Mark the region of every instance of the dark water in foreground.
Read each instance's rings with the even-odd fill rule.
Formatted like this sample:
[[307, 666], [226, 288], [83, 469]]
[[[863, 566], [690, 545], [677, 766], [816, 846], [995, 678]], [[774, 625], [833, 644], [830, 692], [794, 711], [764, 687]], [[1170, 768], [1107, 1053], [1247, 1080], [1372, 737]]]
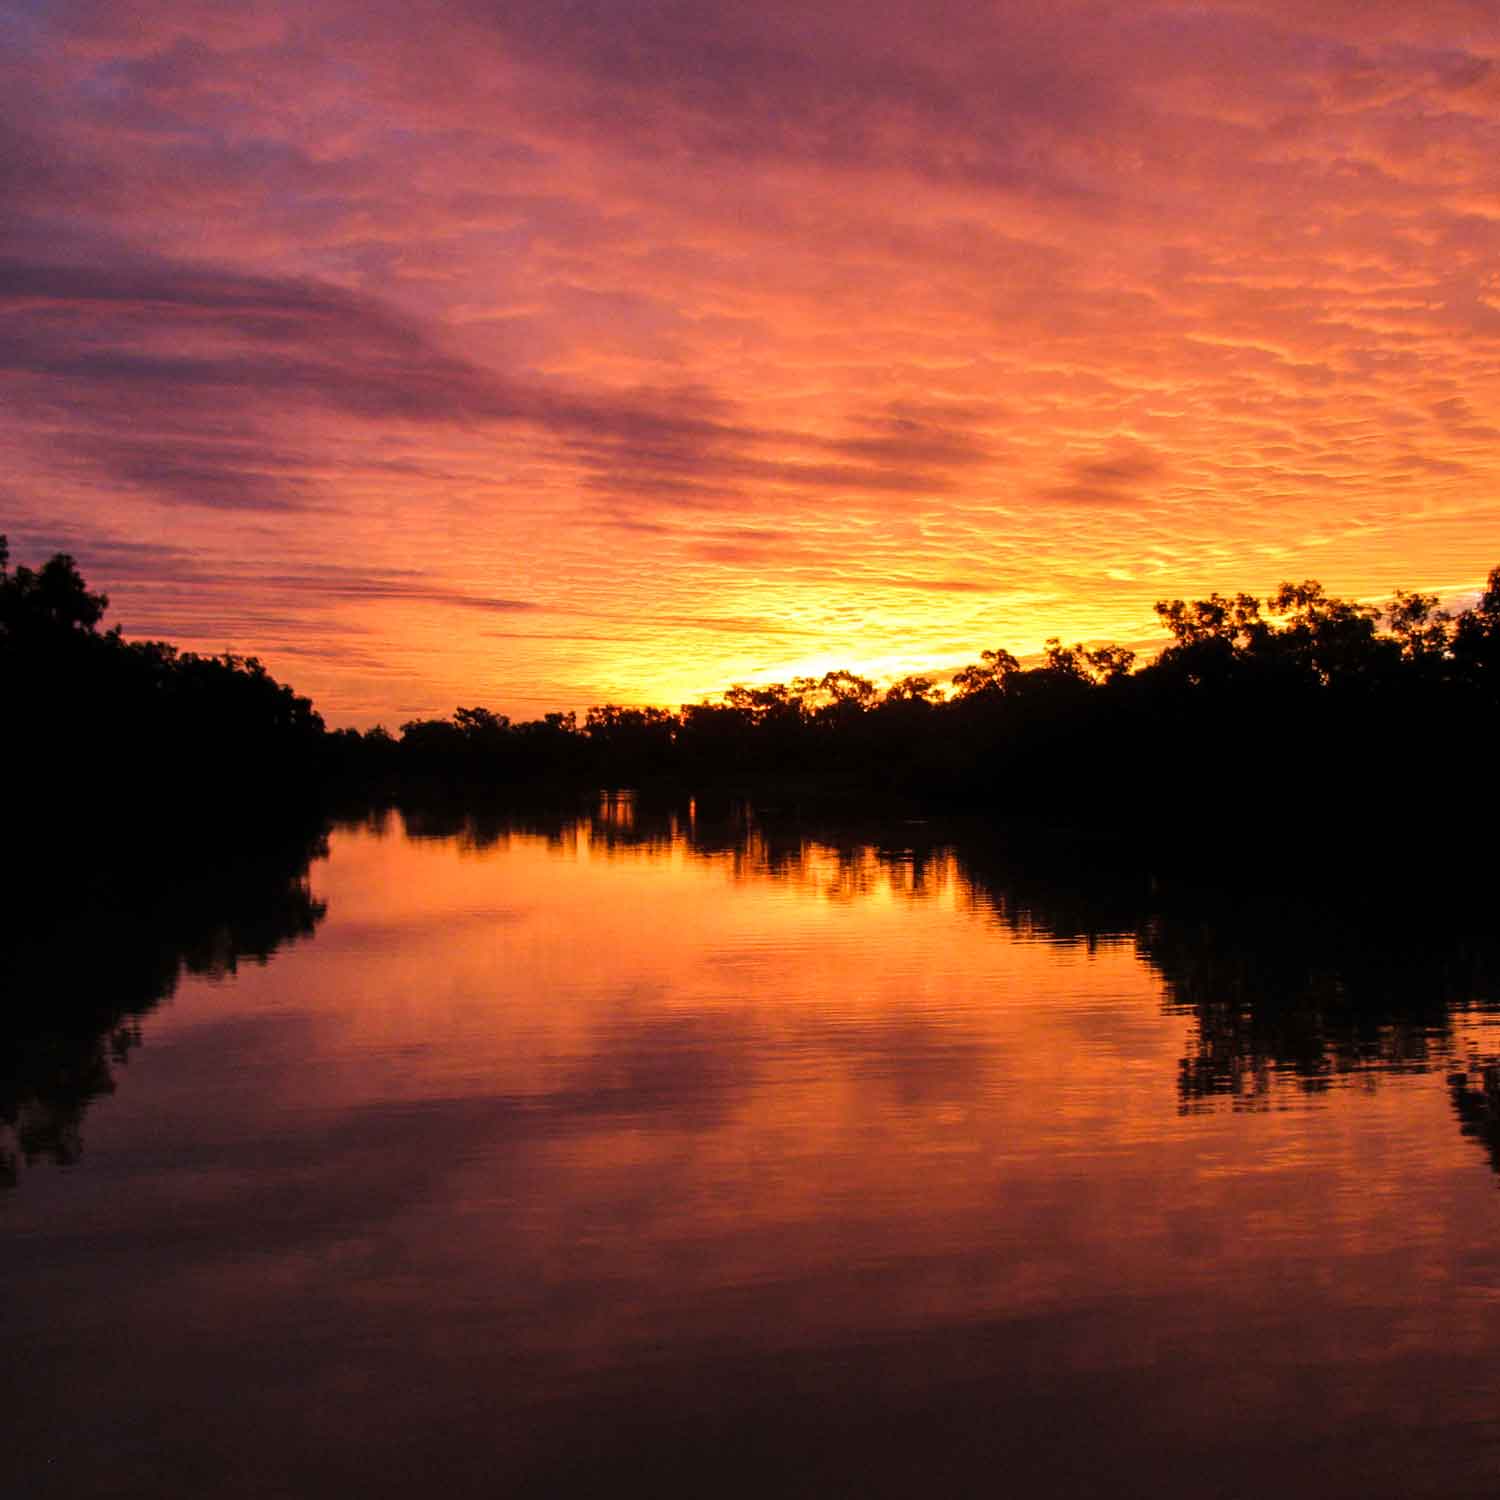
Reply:
[[185, 936], [117, 929], [25, 968], [6, 1004], [22, 1016], [83, 971], [94, 1009], [65, 1036], [7, 1038], [0, 1113], [13, 1181], [0, 1195], [1, 1493], [31, 1496], [743, 1495], [1488, 1496], [1500, 1489], [1500, 989], [1487, 940], [1291, 929], [1210, 907], [1165, 911], [1144, 886], [1047, 876], [906, 829], [879, 842], [647, 819], [619, 803], [553, 826], [338, 830], [302, 886], [295, 864]]

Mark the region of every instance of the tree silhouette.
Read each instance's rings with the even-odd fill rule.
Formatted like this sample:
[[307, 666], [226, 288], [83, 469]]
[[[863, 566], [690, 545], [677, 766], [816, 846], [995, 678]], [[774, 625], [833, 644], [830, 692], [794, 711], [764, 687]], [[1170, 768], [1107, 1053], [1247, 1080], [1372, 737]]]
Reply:
[[[14, 817], [65, 808], [78, 821], [130, 805], [172, 809], [215, 800], [257, 810], [334, 785], [523, 794], [645, 782], [779, 788], [792, 795], [880, 798], [1102, 830], [1150, 844], [1300, 838], [1409, 843], [1433, 828], [1495, 826], [1496, 779], [1479, 770], [1478, 752], [1500, 731], [1500, 567], [1472, 607], [1450, 616], [1431, 594], [1398, 591], [1384, 608], [1333, 596], [1316, 580], [1283, 583], [1264, 598], [1245, 592], [1161, 601], [1156, 608], [1169, 643], [1144, 665], [1127, 647], [1050, 639], [1030, 665], [997, 647], [955, 672], [947, 697], [931, 675], [911, 674], [885, 688], [849, 668], [777, 683], [735, 683], [715, 699], [675, 708], [610, 703], [518, 722], [481, 705], [460, 706], [448, 719], [411, 719], [399, 732], [326, 732], [310, 702], [274, 680], [256, 657], [206, 657], [100, 630], [108, 600], [89, 591], [72, 560], [60, 554], [38, 569], [15, 568], [0, 539], [0, 693], [13, 725], [13, 756], [33, 794]], [[1392, 778], [1391, 753], [1447, 745], [1456, 771], [1442, 778]], [[100, 760], [100, 726], [110, 725], [111, 758]]]

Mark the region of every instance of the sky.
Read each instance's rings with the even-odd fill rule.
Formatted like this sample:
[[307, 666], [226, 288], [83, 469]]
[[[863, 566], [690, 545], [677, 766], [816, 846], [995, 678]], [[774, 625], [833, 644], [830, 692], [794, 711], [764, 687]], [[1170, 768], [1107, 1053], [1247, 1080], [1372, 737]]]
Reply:
[[0, 524], [19, 563], [69, 550], [129, 636], [256, 654], [339, 725], [390, 724], [478, 703], [520, 717], [605, 702], [680, 704], [729, 686], [849, 667], [875, 677], [950, 672], [988, 647], [1035, 653], [1046, 637], [1151, 646], [1155, 600], [1316, 577], [1334, 592], [1380, 601], [1399, 585], [1463, 603], [1500, 559], [1500, 14], [1493, 0], [993, 0], [798, 0], [298, 0], [297, 4], [0, 0]]

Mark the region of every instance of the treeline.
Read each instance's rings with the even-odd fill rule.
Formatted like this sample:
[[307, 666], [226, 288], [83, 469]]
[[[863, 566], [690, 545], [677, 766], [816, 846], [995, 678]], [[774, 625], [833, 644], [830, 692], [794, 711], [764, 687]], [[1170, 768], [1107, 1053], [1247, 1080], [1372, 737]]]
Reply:
[[146, 876], [158, 847], [178, 858], [186, 845], [208, 846], [248, 831], [281, 833], [314, 817], [322, 798], [318, 779], [328, 757], [325, 725], [308, 700], [275, 680], [255, 657], [197, 655], [157, 641], [125, 641], [119, 628], [101, 629], [108, 598], [89, 590], [71, 558], [60, 553], [39, 568], [11, 567], [7, 540], [0, 535], [0, 702], [3, 706], [3, 822], [16, 894], [9, 907], [53, 900], [60, 885], [82, 901], [101, 883], [124, 888]]
[[100, 629], [107, 600], [89, 591], [69, 557], [12, 571], [0, 538], [0, 685], [7, 708], [11, 806], [44, 818], [62, 808], [215, 818], [342, 790], [359, 794], [506, 793], [603, 785], [737, 788], [784, 800], [844, 795], [885, 805], [972, 809], [1047, 825], [1179, 838], [1196, 830], [1282, 838], [1291, 869], [1301, 833], [1455, 839], [1494, 822], [1493, 746], [1500, 723], [1500, 567], [1474, 606], [1450, 616], [1432, 596], [1400, 592], [1383, 609], [1329, 596], [1316, 582], [1286, 584], [1265, 600], [1244, 593], [1157, 605], [1170, 645], [1142, 667], [1128, 649], [1049, 643], [1039, 663], [1026, 667], [1007, 650], [988, 650], [945, 683], [914, 675], [883, 689], [849, 670], [762, 686], [734, 685], [715, 700], [673, 710], [606, 705], [519, 723], [479, 705], [385, 730], [327, 732], [310, 702], [274, 680], [254, 658], [198, 656]]
[[1171, 643], [1146, 666], [1121, 647], [1048, 644], [1040, 663], [1027, 667], [1006, 650], [987, 650], [946, 683], [915, 675], [884, 689], [849, 670], [762, 686], [734, 685], [717, 700], [670, 710], [609, 705], [518, 724], [482, 707], [459, 708], [451, 718], [331, 736], [343, 763], [374, 779], [503, 787], [549, 779], [622, 785], [668, 782], [814, 794], [841, 787], [853, 794], [984, 810], [1043, 823], [1178, 835], [1195, 827], [1413, 833], [1440, 817], [1478, 827], [1494, 810], [1490, 760], [1500, 719], [1500, 571], [1497, 567], [1476, 605], [1453, 616], [1433, 596], [1399, 591], [1384, 609], [1332, 597], [1315, 582], [1284, 585], [1265, 600], [1243, 593], [1156, 606]]

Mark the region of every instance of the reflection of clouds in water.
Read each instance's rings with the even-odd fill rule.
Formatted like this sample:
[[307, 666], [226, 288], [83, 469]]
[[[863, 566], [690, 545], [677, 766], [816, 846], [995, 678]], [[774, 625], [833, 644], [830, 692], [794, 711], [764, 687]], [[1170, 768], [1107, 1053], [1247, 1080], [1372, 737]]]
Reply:
[[[1379, 1464], [1344, 1452], [1375, 1411], [1407, 1409], [1411, 1348], [1442, 1351], [1425, 1373], [1443, 1393], [1390, 1472], [1453, 1477], [1456, 1433], [1486, 1419], [1493, 1322], [1452, 1292], [1492, 1245], [1492, 1227], [1454, 1203], [1485, 1171], [1456, 1133], [1439, 1083], [1324, 1095], [1315, 1111], [1179, 1116], [1173, 1068], [1200, 1028], [1220, 1029], [1227, 1052], [1278, 1058], [1280, 1018], [1318, 1007], [1311, 1036], [1375, 1078], [1391, 1061], [1379, 1028], [1414, 1023], [1410, 997], [1428, 993], [1437, 1019], [1488, 995], [1480, 965], [1420, 984], [1414, 968], [1381, 999], [1326, 933], [1313, 967], [1289, 935], [1086, 868], [1058, 876], [975, 843], [765, 831], [778, 856], [742, 880], [712, 835], [697, 852], [640, 806], [603, 855], [592, 826], [541, 820], [449, 844], [341, 833], [315, 880], [330, 909], [319, 937], [213, 988], [186, 984], [148, 1053], [153, 1070], [110, 1109], [106, 1147], [53, 1196], [13, 1194], [21, 1234], [0, 1245], [0, 1268], [68, 1289], [65, 1338], [49, 1298], [18, 1287], [13, 1347], [40, 1351], [34, 1402], [66, 1390], [82, 1440], [57, 1458], [63, 1487], [89, 1494], [89, 1447], [137, 1480], [152, 1443], [195, 1483], [222, 1462], [215, 1431], [262, 1451], [251, 1479], [299, 1493], [409, 1493], [414, 1470], [451, 1493], [571, 1493], [570, 1480], [659, 1474], [663, 1492], [765, 1493], [875, 1468], [860, 1493], [896, 1493], [1005, 1462], [1039, 1493], [1090, 1493], [1122, 1463], [1157, 1495], [1201, 1488], [1204, 1456], [1248, 1449], [1268, 1485], [1288, 1444], [1330, 1443], [1376, 1495]], [[1459, 1112], [1467, 1133], [1483, 1129], [1483, 1064], [1472, 1063]], [[153, 1351], [121, 1389], [118, 1339]], [[824, 899], [838, 870], [859, 871], [864, 895]], [[109, 1421], [151, 1435], [125, 1451], [108, 1439]], [[1368, 1036], [1344, 1012], [1375, 1004]], [[1332, 968], [1344, 993], [1307, 980]], [[1469, 1006], [1478, 1060], [1485, 1018]]]
[[596, 1118], [627, 1121], [639, 1126], [706, 1131], [722, 1124], [756, 1082], [756, 1038], [747, 1019], [723, 1016], [687, 1016], [667, 1014], [617, 1019], [599, 1030], [588, 1054], [559, 1090], [528, 1098], [527, 1104], [556, 1128], [574, 1128]]
[[[1432, 1071], [1452, 1056], [1452, 1015], [1491, 1010], [1500, 992], [1493, 942], [1445, 930], [1442, 915], [1427, 908], [1410, 919], [1360, 920], [1312, 906], [1298, 909], [1229, 889], [1218, 899], [1211, 890], [1158, 882], [1116, 860], [1011, 846], [970, 827], [913, 823], [861, 832], [788, 820], [733, 801], [687, 809], [647, 807], [633, 794], [606, 795], [590, 816], [518, 819], [457, 817], [445, 826], [473, 850], [494, 847], [512, 837], [541, 837], [555, 850], [589, 849], [590, 857], [637, 860], [675, 853], [725, 872], [735, 884], [784, 886], [839, 906], [884, 899], [907, 903], [941, 900], [968, 908], [1016, 938], [1089, 955], [1128, 947], [1163, 979], [1168, 1007], [1193, 1018], [1192, 1050], [1180, 1061], [1179, 1088], [1183, 1108], [1202, 1109], [1222, 1098], [1238, 1108], [1271, 1107], [1282, 1081], [1314, 1094], [1351, 1077]], [[751, 983], [767, 956], [763, 949], [709, 953], [705, 961], [731, 979]], [[1127, 1018], [1081, 1016], [1077, 1040], [1087, 1043], [1090, 1026], [1112, 1031], [1122, 1054], [1129, 1049]]]

